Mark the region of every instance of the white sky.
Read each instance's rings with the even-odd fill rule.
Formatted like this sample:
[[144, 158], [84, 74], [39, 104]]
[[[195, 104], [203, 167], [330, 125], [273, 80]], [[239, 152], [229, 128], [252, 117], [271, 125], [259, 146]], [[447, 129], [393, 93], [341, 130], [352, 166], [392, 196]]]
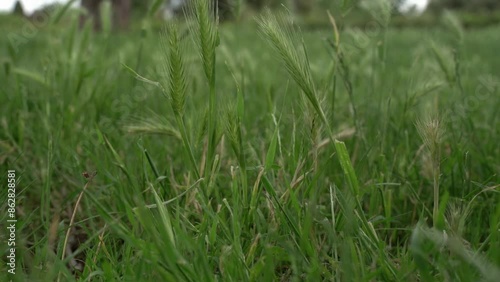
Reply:
[[[26, 13], [31, 13], [42, 6], [48, 4], [57, 2], [60, 3], [67, 3], [69, 0], [20, 0]], [[413, 5], [417, 5], [417, 10], [424, 10], [427, 5], [429, 0], [407, 0], [405, 5], [401, 8], [404, 12], [404, 6], [410, 7]], [[15, 4], [16, 0], [0, 0], [0, 12], [7, 12], [12, 10]], [[79, 2], [81, 1], [76, 1]]]
[[[67, 0], [20, 0], [25, 12], [29, 14], [33, 12], [37, 9], [47, 4], [56, 3], [66, 3], [69, 1]], [[7, 12], [12, 11], [16, 2], [16, 0], [0, 0], [0, 12]], [[81, 1], [76, 1], [79, 2]]]
[[408, 11], [412, 6], [416, 6], [416, 10], [421, 11], [425, 10], [425, 9], [429, 3], [429, 0], [406, 0], [406, 2], [400, 7], [401, 11]]

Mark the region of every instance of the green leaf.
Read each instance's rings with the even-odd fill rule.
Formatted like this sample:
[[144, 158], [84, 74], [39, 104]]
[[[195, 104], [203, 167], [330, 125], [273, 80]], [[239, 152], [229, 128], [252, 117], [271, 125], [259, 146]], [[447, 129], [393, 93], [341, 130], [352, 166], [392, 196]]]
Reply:
[[358, 199], [360, 194], [358, 180], [351, 162], [345, 143], [337, 140], [335, 140], [335, 146], [341, 166], [346, 177], [351, 190], [353, 194]]
[[266, 171], [271, 169], [273, 166], [276, 153], [278, 138], [278, 126], [276, 126], [268, 151], [266, 155], [265, 165], [265, 169]]
[[70, 0], [63, 6], [59, 9], [58, 8], [57, 12], [53, 18], [52, 23], [54, 24], [58, 24], [61, 19], [71, 6], [77, 0]]
[[237, 113], [240, 121], [242, 121], [244, 116], [244, 98], [242, 93], [240, 92], [242, 91], [238, 91], [237, 96]]
[[173, 229], [170, 218], [170, 216], [165, 205], [161, 202], [163, 202], [160, 198], [155, 189], [151, 184], [149, 189], [153, 192], [155, 199], [156, 204], [160, 214], [161, 220], [161, 221], [166, 232], [169, 240], [173, 247], [175, 248], [176, 245], [175, 240]]
[[148, 13], [149, 16], [154, 16], [152, 15], [156, 14], [159, 9], [164, 2], [163, 0], [155, 0], [152, 5], [151, 5], [149, 10]]
[[46, 87], [48, 87], [50, 86], [43, 77], [43, 76], [39, 74], [39, 73], [24, 69], [18, 68], [14, 68], [12, 71], [12, 72], [30, 79], [41, 84], [42, 85]]

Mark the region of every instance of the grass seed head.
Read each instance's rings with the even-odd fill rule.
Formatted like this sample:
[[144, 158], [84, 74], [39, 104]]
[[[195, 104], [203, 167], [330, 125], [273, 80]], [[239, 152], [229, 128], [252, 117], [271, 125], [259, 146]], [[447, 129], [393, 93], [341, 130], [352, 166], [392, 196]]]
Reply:
[[205, 74], [209, 81], [213, 81], [215, 69], [215, 50], [219, 42], [218, 31], [218, 16], [213, 12], [215, 11], [214, 4], [215, 1], [199, 0], [192, 0], [186, 11], [187, 17], [192, 23], [190, 26], [191, 31], [195, 36], [195, 41], [199, 48]]
[[174, 25], [169, 25], [166, 30], [163, 38], [169, 38], [164, 40], [163, 45], [165, 56], [165, 70], [168, 75], [168, 94], [172, 101], [172, 106], [174, 113], [182, 116], [184, 112], [185, 98], [187, 90], [186, 76], [183, 55], [180, 44], [180, 40], [177, 27]]
[[437, 151], [442, 140], [443, 133], [442, 124], [441, 120], [437, 118], [432, 118], [424, 120], [424, 119], [417, 120], [416, 124], [417, 130], [423, 142], [427, 149], [431, 152], [435, 152]]

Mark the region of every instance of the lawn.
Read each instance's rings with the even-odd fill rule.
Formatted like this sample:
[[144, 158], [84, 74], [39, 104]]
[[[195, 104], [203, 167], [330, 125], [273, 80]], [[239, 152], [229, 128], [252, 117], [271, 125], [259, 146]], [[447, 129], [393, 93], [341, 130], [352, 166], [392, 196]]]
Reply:
[[75, 20], [38, 24], [31, 30], [27, 21], [4, 20], [0, 30], [0, 136], [1, 230], [9, 227], [8, 182], [15, 178], [15, 275], [9, 273], [10, 233], [2, 231], [0, 281], [118, 281], [495, 281], [500, 275], [500, 162], [500, 58], [498, 54], [500, 27], [464, 30], [449, 14], [438, 27], [393, 29], [379, 22], [364, 28], [314, 29], [291, 24], [289, 19], [268, 14], [251, 21], [216, 25], [203, 16], [189, 28], [184, 24], [168, 26], [165, 33], [146, 22], [143, 29], [118, 34], [78, 29]]

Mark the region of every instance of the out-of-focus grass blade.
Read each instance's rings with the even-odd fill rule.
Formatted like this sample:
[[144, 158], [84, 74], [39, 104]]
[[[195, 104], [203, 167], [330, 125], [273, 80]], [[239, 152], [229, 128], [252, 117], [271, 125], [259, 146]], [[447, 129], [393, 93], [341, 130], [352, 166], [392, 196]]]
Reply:
[[327, 10], [327, 14], [328, 16], [333, 29], [333, 33], [335, 41], [334, 40], [335, 44], [336, 52], [338, 48], [340, 43], [340, 38], [338, 30], [335, 19], [334, 18], [331, 14], [329, 10]]
[[144, 153], [147, 159], [149, 164], [153, 171], [153, 174], [154, 172], [156, 178], [159, 178], [160, 176], [159, 172], [150, 155], [146, 149], [144, 149]]
[[109, 141], [106, 136], [103, 135], [104, 140], [107, 146], [110, 150], [111, 151], [114, 158], [118, 165], [118, 166], [123, 167], [125, 167], [125, 165], [123, 161], [112, 145]]
[[[194, 188], [198, 186], [198, 185], [205, 179], [201, 178], [198, 180], [192, 185], [183, 192], [178, 195], [177, 196], [166, 201], [162, 202], [162, 205], [167, 205], [176, 201], [185, 195]], [[153, 209], [157, 207], [157, 204], [150, 204], [152, 205], [147, 205], [143, 207], [150, 209]], [[134, 211], [138, 209], [140, 207], [134, 207], [133, 209]]]
[[453, 72], [450, 68], [449, 63], [448, 65], [448, 60], [443, 53], [443, 51], [439, 47], [432, 43], [431, 47], [431, 51], [432, 51], [441, 70], [445, 76], [448, 82], [448, 83], [452, 84], [454, 82], [455, 78], [453, 74]]
[[240, 92], [242, 91], [238, 91], [237, 96], [237, 113], [240, 120], [241, 121], [243, 120], [244, 114], [244, 98], [242, 93]]
[[285, 210], [281, 204], [277, 196], [274, 188], [269, 180], [266, 176], [263, 176], [262, 181], [262, 183], [267, 192], [270, 194], [275, 201], [282, 213], [284, 214], [287, 221], [292, 229], [296, 235], [300, 238], [300, 234], [299, 230], [296, 225], [297, 224], [294, 224], [291, 218]]
[[276, 153], [277, 146], [278, 140], [278, 126], [276, 126], [275, 130], [272, 137], [271, 143], [270, 143], [268, 151], [266, 155], [265, 165], [265, 169], [266, 171], [272, 168], [273, 166]]
[[52, 24], [58, 24], [59, 22], [66, 12], [75, 1], [76, 3], [76, 0], [70, 0], [64, 5], [60, 8], [58, 9], [56, 13], [52, 19]]
[[50, 86], [42, 76], [38, 73], [24, 69], [18, 68], [14, 68], [12, 71], [12, 72], [30, 79], [37, 82], [46, 87], [48, 87]]
[[424, 236], [421, 231], [422, 222], [419, 224], [414, 230], [411, 236], [410, 240], [410, 244], [409, 248], [414, 258], [415, 264], [419, 270], [419, 273], [424, 281], [432, 281], [431, 269], [428, 261], [426, 257], [428, 252], [424, 248]]
[[353, 10], [353, 9], [356, 5], [358, 1], [348, 0], [343, 0], [341, 5], [342, 13], [344, 16], [348, 14], [349, 12]]
[[152, 16], [155, 15], [161, 6], [165, 1], [161, 0], [155, 0], [151, 6], [148, 12], [148, 16]]
[[344, 142], [339, 141], [335, 139], [335, 146], [341, 166], [346, 177], [352, 192], [357, 199], [359, 196], [359, 186], [358, 181], [347, 150]]
[[163, 226], [173, 247], [177, 246], [176, 245], [174, 234], [169, 214], [166, 207], [163, 203], [163, 202], [160, 198], [155, 189], [151, 184], [150, 186], [150, 190], [153, 191], [157, 207], [158, 208]]
[[112, 145], [109, 141], [106, 136], [102, 135], [107, 146], [107, 147], [111, 152], [116, 162], [116, 165], [124, 172], [130, 182], [132, 179], [123, 161]]
[[431, 258], [442, 255], [450, 261], [452, 260], [448, 253], [449, 252], [456, 258], [460, 258], [461, 260], [477, 270], [484, 279], [479, 281], [497, 281], [500, 276], [500, 269], [479, 252], [473, 250], [463, 244], [463, 240], [459, 237], [452, 235], [447, 235], [445, 231], [442, 231], [435, 228], [428, 228], [423, 223], [419, 223], [413, 232], [410, 241], [410, 250], [414, 257], [415, 262], [423, 281], [432, 281], [433, 273], [435, 267]]
[[128, 66], [124, 64], [122, 64], [123, 67], [131, 73], [133, 74], [135, 78], [143, 82], [154, 85], [154, 86], [158, 87], [165, 92], [163, 87], [160, 82], [154, 81], [146, 78], [138, 74], [138, 73]]

